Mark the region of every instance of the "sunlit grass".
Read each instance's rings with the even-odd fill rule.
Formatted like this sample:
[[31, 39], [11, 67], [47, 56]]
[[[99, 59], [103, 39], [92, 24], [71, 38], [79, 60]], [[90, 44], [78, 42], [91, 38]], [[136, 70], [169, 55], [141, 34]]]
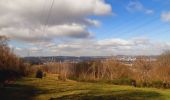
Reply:
[[98, 83], [78, 82], [70, 80], [64, 81], [58, 80], [56, 75], [46, 75], [48, 76], [42, 79], [32, 78], [24, 78], [20, 80], [19, 80], [13, 85], [11, 85], [5, 88], [1, 88], [0, 92], [2, 96], [0, 96], [1, 98], [8, 99], [18, 100], [19, 99], [26, 99], [45, 100], [53, 99], [60, 100], [64, 99], [69, 100], [67, 99], [76, 100], [82, 100], [80, 99], [87, 100], [114, 100], [169, 100], [170, 98], [170, 90], [166, 89], [146, 88], [137, 88], [129, 86], [121, 86], [103, 83]]

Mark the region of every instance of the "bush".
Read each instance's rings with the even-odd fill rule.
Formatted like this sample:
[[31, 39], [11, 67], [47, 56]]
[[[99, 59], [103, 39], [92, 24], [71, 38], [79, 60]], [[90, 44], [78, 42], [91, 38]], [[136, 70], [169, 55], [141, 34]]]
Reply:
[[121, 79], [117, 79], [109, 81], [109, 83], [111, 83], [117, 85], [132, 85], [132, 83], [134, 80], [127, 78], [119, 78]]
[[26, 72], [26, 68], [24, 64], [20, 58], [18, 57], [12, 52], [11, 51], [7, 44], [8, 40], [6, 37], [2, 36], [0, 36], [0, 84], [4, 84], [6, 80], [7, 81], [16, 80], [14, 79], [19, 78], [26, 75], [27, 71]]
[[46, 77], [46, 73], [43, 73], [43, 77]]
[[152, 84], [153, 87], [159, 88], [163, 86], [163, 82], [159, 80], [157, 81], [153, 81]]
[[0, 83], [5, 84], [3, 83], [7, 80], [14, 80], [19, 77], [20, 77], [20, 73], [14, 70], [4, 69], [5, 70], [0, 70]]
[[42, 80], [43, 76], [43, 71], [39, 69], [40, 70], [37, 70], [36, 74], [36, 78], [41, 78]]

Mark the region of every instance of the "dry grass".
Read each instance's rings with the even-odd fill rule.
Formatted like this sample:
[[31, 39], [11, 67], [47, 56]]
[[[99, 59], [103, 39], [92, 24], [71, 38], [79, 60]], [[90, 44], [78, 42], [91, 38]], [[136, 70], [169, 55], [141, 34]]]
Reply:
[[136, 88], [129, 86], [121, 86], [109, 84], [102, 83], [98, 83], [78, 82], [69, 80], [65, 81], [63, 81], [57, 80], [56, 75], [51, 74], [46, 77], [42, 79], [30, 78], [23, 78], [22, 80], [18, 80], [14, 85], [9, 85], [8, 87], [0, 89], [0, 94], [1, 100], [12, 100], [10, 99], [16, 100], [21, 99], [42, 100], [47, 100], [51, 99], [62, 100], [111, 100], [160, 100], [169, 100], [170, 98], [170, 90], [166, 89], [145, 88]]

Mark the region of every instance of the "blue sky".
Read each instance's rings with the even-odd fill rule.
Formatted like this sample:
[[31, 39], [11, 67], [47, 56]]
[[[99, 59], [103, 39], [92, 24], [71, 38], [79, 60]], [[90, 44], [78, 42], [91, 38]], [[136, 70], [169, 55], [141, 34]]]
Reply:
[[[113, 37], [118, 38], [122, 38], [127, 39], [135, 37], [147, 37], [154, 40], [163, 41], [170, 41], [169, 39], [170, 35], [169, 33], [170, 31], [170, 24], [161, 20], [160, 16], [163, 11], [169, 11], [170, 9], [169, 4], [165, 4], [166, 0], [162, 1], [146, 0], [107, 0], [106, 2], [112, 5], [112, 7], [113, 11], [116, 15], [99, 18], [102, 22], [102, 25], [100, 29], [94, 29], [95, 32], [98, 33], [97, 37], [98, 39], [107, 38], [111, 38]], [[130, 12], [125, 8], [128, 6], [129, 2], [140, 2], [145, 8], [153, 10], [153, 13], [151, 14], [147, 14], [143, 11], [138, 11]]]
[[0, 5], [0, 35], [4, 35], [10, 38], [9, 46], [13, 49], [16, 54], [20, 56], [55, 56], [59, 55], [76, 56], [99, 56], [120, 55], [118, 54], [127, 55], [156, 55], [160, 54], [165, 50], [170, 50], [170, 39], [169, 41], [170, 33], [170, 0], [35, 0], [33, 4], [31, 0], [1, 0]]

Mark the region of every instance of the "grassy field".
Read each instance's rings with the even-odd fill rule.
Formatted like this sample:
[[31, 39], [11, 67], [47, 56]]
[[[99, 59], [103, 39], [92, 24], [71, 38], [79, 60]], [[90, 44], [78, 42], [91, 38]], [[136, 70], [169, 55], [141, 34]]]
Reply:
[[55, 75], [48, 75], [47, 77], [42, 79], [30, 78], [24, 78], [20, 80], [18, 80], [15, 84], [11, 85], [8, 86], [4, 88], [0, 88], [0, 100], [50, 100], [48, 99], [55, 100], [170, 100], [170, 90], [166, 89], [145, 88], [137, 88], [129, 86], [119, 86], [110, 84], [100, 83], [96, 83], [78, 82], [69, 80], [67, 81], [58, 81]]

